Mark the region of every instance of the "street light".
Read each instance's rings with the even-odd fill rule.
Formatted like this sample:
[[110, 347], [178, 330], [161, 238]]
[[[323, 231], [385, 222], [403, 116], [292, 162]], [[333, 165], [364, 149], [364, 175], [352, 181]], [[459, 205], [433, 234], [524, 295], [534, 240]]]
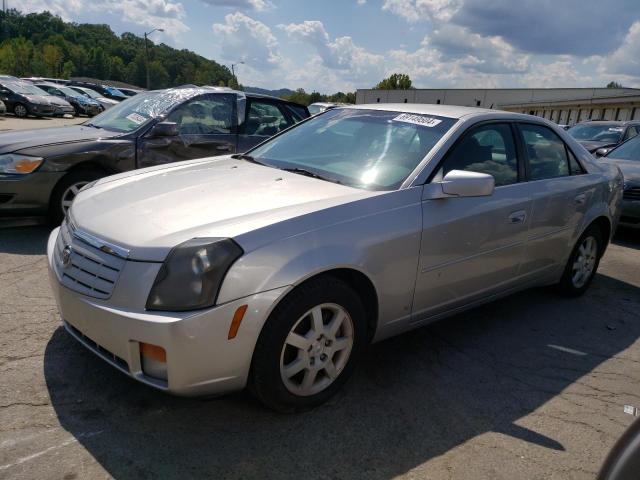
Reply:
[[239, 61], [239, 62], [231, 64], [232, 75], [236, 83], [236, 85], [238, 84], [237, 77], [236, 77], [234, 68], [236, 65], [245, 64], [245, 62], [243, 61]]
[[164, 29], [160, 28], [156, 28], [148, 32], [144, 33], [145, 54], [146, 74], [146, 86], [147, 90], [150, 89], [150, 85], [149, 64], [149, 58], [147, 38], [148, 36], [157, 31], [160, 32], [164, 32]]

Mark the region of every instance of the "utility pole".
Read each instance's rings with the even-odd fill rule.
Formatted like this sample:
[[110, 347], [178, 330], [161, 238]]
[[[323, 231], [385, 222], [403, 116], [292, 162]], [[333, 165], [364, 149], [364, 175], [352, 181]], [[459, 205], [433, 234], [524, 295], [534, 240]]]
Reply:
[[146, 87], [148, 91], [150, 88], [150, 84], [149, 61], [148, 40], [148, 36], [156, 31], [163, 32], [165, 31], [161, 28], [155, 28], [149, 32], [145, 32], [144, 35], [145, 56], [146, 78]]

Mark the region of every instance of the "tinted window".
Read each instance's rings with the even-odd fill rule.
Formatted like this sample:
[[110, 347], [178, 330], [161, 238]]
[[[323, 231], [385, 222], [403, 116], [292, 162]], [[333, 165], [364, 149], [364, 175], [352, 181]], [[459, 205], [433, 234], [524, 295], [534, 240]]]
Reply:
[[344, 108], [329, 111], [312, 118], [281, 135], [252, 150], [250, 154], [260, 161], [278, 168], [301, 168], [348, 185], [371, 190], [394, 190], [401, 184], [457, 120], [445, 117], [361, 109]]
[[181, 134], [222, 134], [231, 133], [233, 126], [234, 97], [230, 95], [208, 95], [195, 98], [179, 106], [168, 115], [166, 120], [170, 122], [174, 122], [179, 125]]
[[298, 106], [289, 104], [283, 104], [284, 108], [288, 110], [294, 121], [296, 123], [308, 117], [308, 115], [303, 107]]
[[627, 130], [627, 131], [625, 135], [625, 139], [628, 139], [633, 137], [637, 135], [638, 134], [637, 130], [635, 126], [630, 126]]
[[608, 154], [607, 156], [612, 158], [626, 160], [631, 160], [640, 161], [640, 136], [637, 136], [624, 143]]
[[569, 159], [569, 164], [570, 170], [572, 175], [577, 175], [585, 173], [583, 169], [580, 165], [573, 153], [567, 148], [567, 151]]
[[586, 123], [577, 125], [569, 129], [568, 133], [578, 140], [597, 141], [615, 143], [619, 142], [625, 129], [615, 124], [596, 124]]
[[459, 142], [448, 155], [443, 165], [442, 177], [452, 170], [464, 170], [490, 174], [494, 177], [496, 186], [508, 185], [518, 182], [518, 171], [516, 150], [510, 126], [506, 124], [488, 124], [474, 129]]
[[271, 136], [282, 130], [287, 128], [293, 124], [275, 104], [253, 100], [252, 99], [245, 127], [245, 134], [250, 135]]
[[564, 142], [551, 130], [543, 126], [531, 125], [520, 125], [529, 162], [530, 176], [530, 180], [539, 180], [570, 175], [566, 148]]

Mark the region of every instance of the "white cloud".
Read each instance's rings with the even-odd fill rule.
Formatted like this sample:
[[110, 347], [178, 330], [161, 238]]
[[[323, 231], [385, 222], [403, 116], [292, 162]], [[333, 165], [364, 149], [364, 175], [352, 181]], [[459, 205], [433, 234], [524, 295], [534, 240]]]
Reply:
[[640, 48], [640, 21], [636, 21], [629, 29], [621, 45], [609, 56], [602, 58], [598, 70], [600, 74], [612, 76], [621, 75], [627, 78], [632, 77], [636, 77], [636, 84], [640, 73], [640, 57], [637, 55]]
[[271, 69], [276, 67], [281, 60], [278, 50], [278, 41], [268, 26], [240, 12], [236, 12], [225, 16], [225, 23], [215, 23], [212, 27], [215, 36], [221, 47], [223, 57], [228, 60], [242, 60], [250, 67], [257, 70]]
[[232, 7], [237, 9], [246, 10], [265, 11], [274, 8], [274, 6], [272, 2], [268, 0], [201, 0], [203, 3], [215, 6]]
[[423, 20], [432, 20], [449, 21], [461, 6], [463, 0], [384, 0], [382, 9], [401, 17], [407, 21], [413, 23]]
[[280, 25], [279, 27], [291, 37], [305, 42], [314, 48], [326, 67], [335, 69], [348, 71], [351, 75], [359, 76], [377, 68], [384, 61], [384, 57], [370, 52], [354, 43], [352, 38], [348, 36], [337, 37], [332, 41], [321, 21], [305, 21], [299, 24]]
[[68, 21], [73, 19], [74, 15], [83, 11], [100, 12], [107, 12], [121, 15], [123, 21], [148, 28], [161, 28], [165, 30], [165, 34], [174, 38], [190, 29], [184, 22], [186, 15], [183, 4], [170, 0], [105, 0], [100, 4], [91, 0], [23, 0], [17, 4], [17, 9], [25, 13], [48, 11]]
[[357, 0], [357, 4], [360, 5], [364, 5], [366, 4], [366, 0]]

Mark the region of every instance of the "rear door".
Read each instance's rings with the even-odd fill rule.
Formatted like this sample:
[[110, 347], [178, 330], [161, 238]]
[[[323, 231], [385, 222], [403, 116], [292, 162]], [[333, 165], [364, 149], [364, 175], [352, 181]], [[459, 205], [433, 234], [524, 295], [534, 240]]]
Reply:
[[238, 152], [244, 152], [274, 135], [279, 132], [291, 126], [295, 123], [294, 119], [289, 111], [285, 108], [283, 103], [272, 99], [252, 98], [248, 98], [246, 112], [245, 120], [240, 129], [238, 141]]
[[561, 138], [549, 127], [537, 124], [519, 123], [518, 128], [520, 141], [526, 154], [528, 183], [532, 186], [533, 202], [533, 210], [526, 252], [521, 270], [528, 275], [543, 275], [563, 267], [575, 241], [595, 188], [593, 181], [580, 166], [575, 156]]
[[237, 132], [236, 95], [215, 93], [198, 96], [179, 105], [168, 114], [165, 121], [178, 123], [180, 135], [173, 137], [160, 137], [154, 138], [149, 131], [138, 140], [138, 168], [185, 160], [236, 153]]

